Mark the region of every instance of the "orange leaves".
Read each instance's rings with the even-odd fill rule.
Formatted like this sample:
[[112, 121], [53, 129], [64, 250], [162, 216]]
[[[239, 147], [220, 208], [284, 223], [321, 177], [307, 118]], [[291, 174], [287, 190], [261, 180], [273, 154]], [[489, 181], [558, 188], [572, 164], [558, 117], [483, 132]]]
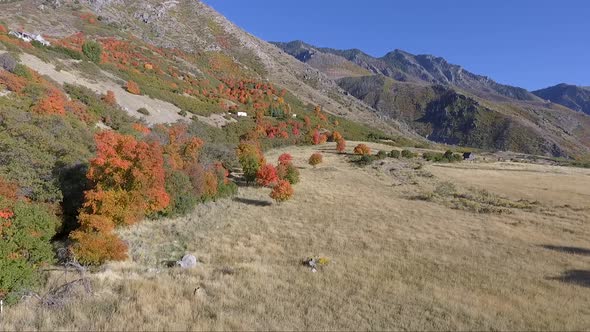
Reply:
[[170, 167], [177, 170], [185, 169], [198, 162], [199, 153], [205, 143], [199, 138], [191, 136], [187, 132], [187, 126], [184, 124], [176, 124], [169, 127], [159, 126], [158, 129], [168, 136], [166, 138], [167, 143], [164, 148], [164, 152], [166, 153]]
[[333, 131], [332, 136], [331, 134], [332, 141], [337, 142], [342, 139], [343, 139], [343, 136], [337, 131]]
[[138, 123], [134, 123], [132, 126], [133, 129], [138, 132], [144, 135], [146, 135], [150, 133], [151, 131], [148, 127], [142, 124]]
[[281, 202], [285, 201], [289, 199], [293, 196], [294, 192], [292, 187], [289, 181], [285, 180], [278, 180], [278, 183], [274, 186], [272, 192], [271, 190], [270, 197], [273, 199], [277, 202]]
[[91, 160], [87, 177], [95, 187], [85, 192], [85, 202], [79, 217], [80, 228], [71, 234], [71, 238], [77, 241], [74, 247], [74, 251], [81, 262], [92, 264], [98, 264], [110, 259], [124, 259], [126, 255], [126, 246], [112, 232], [116, 225], [129, 225], [138, 221], [147, 214], [163, 210], [171, 201], [165, 189], [164, 165], [161, 145], [154, 143], [138, 142], [134, 137], [120, 134], [112, 131], [103, 131], [96, 135], [97, 154], [95, 158]]
[[315, 167], [317, 165], [323, 162], [323, 158], [322, 154], [316, 152], [311, 155], [308, 161], [309, 164]]
[[339, 153], [343, 153], [345, 151], [346, 147], [346, 141], [342, 138], [337, 141], [336, 149]]
[[319, 131], [316, 129], [313, 130], [311, 140], [313, 145], [319, 145], [321, 140]]
[[353, 151], [355, 154], [362, 155], [367, 155], [371, 154], [371, 148], [366, 145], [361, 143], [356, 146]]
[[280, 165], [285, 165], [290, 164], [292, 163], [293, 157], [288, 153], [283, 153], [278, 157], [278, 161]]
[[0, 218], [3, 219], [9, 219], [14, 216], [14, 214], [10, 209], [6, 208], [1, 210], [0, 211]]
[[115, 106], [117, 102], [116, 99], [114, 92], [110, 90], [109, 89], [103, 97], [103, 101], [112, 106]]
[[58, 89], [52, 88], [45, 97], [41, 99], [33, 109], [33, 111], [39, 114], [48, 115], [65, 115], [65, 107], [66, 99], [64, 94], [60, 91]]
[[15, 200], [19, 197], [17, 193], [19, 188], [17, 184], [12, 182], [10, 182], [1, 177], [0, 178], [0, 196], [10, 200]]
[[276, 169], [273, 165], [269, 164], [265, 164], [265, 165], [261, 167], [258, 171], [256, 175], [256, 180], [259, 185], [267, 187], [274, 185], [278, 180], [277, 170]]
[[141, 94], [139, 86], [137, 83], [131, 80], [129, 80], [126, 84], [126, 88], [128, 92], [134, 94], [138, 95]]
[[25, 78], [21, 77], [0, 68], [0, 84], [5, 86], [9, 90], [16, 93], [20, 93], [26, 86], [27, 82]]
[[8, 30], [4, 25], [0, 24], [0, 34], [7, 34], [8, 32]]
[[85, 264], [92, 264], [97, 265], [109, 260], [123, 260], [127, 258], [127, 246], [115, 233], [107, 233], [92, 231], [87, 232], [75, 231], [69, 237], [77, 242], [76, 243], [73, 248], [74, 253], [79, 260]]

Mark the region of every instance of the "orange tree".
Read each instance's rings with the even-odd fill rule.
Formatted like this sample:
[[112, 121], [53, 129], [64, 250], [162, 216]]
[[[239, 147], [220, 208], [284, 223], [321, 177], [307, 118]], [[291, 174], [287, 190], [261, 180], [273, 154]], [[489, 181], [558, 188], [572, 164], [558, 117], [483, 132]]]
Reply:
[[371, 149], [367, 145], [360, 143], [362, 144], [358, 144], [354, 149], [354, 153], [360, 155], [370, 155], [371, 153]]
[[273, 189], [270, 194], [270, 197], [279, 203], [285, 201], [289, 199], [293, 196], [294, 192], [292, 187], [288, 180], [279, 180], [275, 186], [274, 185]]
[[126, 246], [113, 232], [116, 225], [132, 225], [149, 213], [160, 211], [168, 206], [170, 199], [165, 189], [164, 165], [161, 145], [155, 142], [149, 143], [137, 140], [132, 136], [124, 135], [111, 131], [103, 131], [96, 135], [97, 154], [95, 158], [91, 160], [87, 176], [93, 188], [85, 192], [85, 200], [79, 216], [80, 227], [69, 236], [76, 241], [73, 248], [77, 257], [81, 262], [89, 264], [99, 264], [107, 260], [120, 260], [126, 258]]
[[310, 165], [314, 166], [314, 167], [319, 164], [322, 163], [323, 159], [323, 158], [322, 154], [316, 152], [311, 155], [308, 161]]

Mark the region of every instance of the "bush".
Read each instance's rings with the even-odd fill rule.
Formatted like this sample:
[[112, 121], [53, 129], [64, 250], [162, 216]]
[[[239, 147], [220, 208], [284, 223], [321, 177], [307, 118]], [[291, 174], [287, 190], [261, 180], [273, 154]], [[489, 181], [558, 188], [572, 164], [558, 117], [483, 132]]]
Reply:
[[439, 162], [443, 160], [444, 159], [444, 155], [442, 153], [432, 152], [424, 152], [422, 155], [423, 159], [427, 160], [428, 161]]
[[357, 165], [362, 166], [366, 166], [372, 164], [372, 163], [376, 158], [375, 156], [369, 155], [360, 155], [356, 161]]
[[389, 154], [388, 155], [389, 157], [399, 159], [400, 157], [400, 151], [398, 150], [391, 150]]
[[185, 215], [192, 211], [198, 202], [198, 199], [193, 190], [193, 187], [189, 176], [182, 171], [172, 170], [166, 173], [166, 190], [170, 196], [170, 204], [167, 208], [160, 212], [161, 215], [168, 217], [173, 217]]
[[345, 151], [346, 147], [346, 142], [345, 140], [341, 138], [342, 139], [337, 140], [337, 144], [336, 148], [337, 152], [342, 153]]
[[298, 183], [300, 175], [299, 171], [293, 164], [289, 163], [290, 164], [279, 164], [277, 167], [277, 174], [279, 178], [280, 179], [289, 181], [289, 183], [294, 184]]
[[82, 46], [82, 50], [84, 55], [91, 61], [95, 63], [100, 63], [101, 59], [102, 49], [102, 47], [98, 42], [94, 41], [86, 41]]
[[143, 115], [148, 116], [150, 115], [150, 113], [146, 108], [142, 107], [137, 110], [137, 112]]
[[138, 95], [142, 93], [141, 92], [138, 84], [135, 82], [131, 80], [129, 80], [126, 84], [126, 88], [128, 92], [134, 94]]
[[0, 54], [0, 68], [1, 68], [7, 71], [12, 72], [15, 70], [17, 63], [15, 59], [8, 53], [2, 53], [4, 54]]
[[382, 150], [378, 151], [378, 152], [376, 156], [377, 159], [385, 159], [387, 157], [387, 153], [385, 151]]
[[264, 155], [263, 157], [262, 152], [258, 143], [253, 141], [244, 141], [239, 144], [236, 152], [243, 171], [244, 177], [247, 182], [250, 182], [256, 179], [257, 172], [260, 168], [265, 162]]
[[54, 259], [54, 253], [50, 240], [55, 235], [55, 231], [59, 224], [59, 220], [52, 214], [40, 205], [22, 201], [12, 202], [0, 196], [0, 298], [10, 303], [18, 299], [17, 293], [35, 287], [39, 283], [41, 276], [39, 268], [52, 263]]
[[416, 156], [416, 154], [409, 150], [405, 149], [401, 151], [401, 157], [409, 159], [417, 157]]
[[371, 153], [371, 148], [366, 145], [361, 143], [356, 146], [353, 151], [355, 154], [362, 155], [370, 155]]
[[294, 192], [292, 187], [288, 180], [279, 180], [277, 184], [273, 188], [273, 189], [270, 194], [270, 197], [276, 201], [278, 203], [283, 202], [289, 199], [293, 196]]
[[293, 157], [288, 153], [282, 153], [278, 158], [279, 165], [287, 165], [292, 163]]
[[266, 187], [269, 187], [275, 184], [276, 184], [279, 179], [278, 177], [276, 168], [272, 165], [270, 164], [266, 164], [259, 169], [256, 176], [256, 180], [258, 185]]
[[323, 158], [322, 154], [318, 153], [313, 153], [310, 157], [308, 161], [308, 163], [314, 167], [319, 164], [323, 162]]

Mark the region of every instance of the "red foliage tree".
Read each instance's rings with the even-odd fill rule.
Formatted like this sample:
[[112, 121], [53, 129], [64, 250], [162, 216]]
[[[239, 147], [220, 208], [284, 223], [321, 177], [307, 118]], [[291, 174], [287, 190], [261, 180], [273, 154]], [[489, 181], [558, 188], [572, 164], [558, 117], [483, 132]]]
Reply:
[[286, 165], [292, 163], [293, 157], [288, 153], [282, 153], [278, 158], [278, 160], [279, 164], [284, 165]]
[[129, 80], [126, 85], [127, 92], [138, 95], [141, 94], [139, 86], [137, 83], [131, 80]]
[[275, 167], [273, 165], [269, 164], [265, 164], [265, 165], [261, 167], [258, 171], [256, 175], [256, 180], [259, 185], [267, 187], [271, 186], [277, 183], [278, 179], [277, 171]]
[[331, 135], [331, 141], [336, 142], [337, 142], [341, 139], [343, 139], [343, 136], [337, 131], [333, 131]]
[[337, 141], [336, 149], [339, 153], [343, 153], [345, 151], [346, 147], [346, 141], [342, 138]]
[[316, 129], [314, 129], [312, 133], [312, 135], [311, 140], [313, 145], [319, 145], [321, 141], [321, 139], [319, 131]]
[[158, 143], [149, 143], [138, 141], [132, 136], [124, 135], [111, 131], [103, 131], [96, 135], [97, 154], [95, 158], [91, 160], [87, 176], [94, 188], [85, 192], [85, 200], [79, 216], [80, 228], [71, 234], [71, 238], [77, 241], [73, 248], [76, 255], [81, 262], [92, 264], [98, 264], [108, 260], [117, 260], [126, 258], [126, 246], [112, 232], [116, 225], [127, 225], [135, 223], [148, 213], [156, 212], [162, 210], [168, 206], [170, 199], [165, 190], [165, 182], [162, 149]]
[[117, 102], [116, 99], [114, 92], [110, 90], [109, 89], [103, 97], [103, 101], [112, 106], [116, 105]]
[[356, 146], [353, 151], [355, 154], [362, 155], [367, 155], [371, 154], [371, 148], [366, 145], [361, 143]]
[[270, 194], [270, 197], [275, 200], [275, 201], [280, 203], [289, 199], [293, 196], [294, 192], [294, 191], [289, 181], [285, 180], [279, 180], [277, 184], [273, 187], [273, 189]]
[[56, 89], [50, 89], [47, 95], [38, 102], [33, 109], [33, 111], [40, 114], [49, 115], [65, 115], [65, 110], [66, 98], [62, 92]]
[[18, 76], [5, 70], [0, 69], [0, 84], [4, 85], [9, 90], [16, 93], [20, 93], [26, 86], [27, 82], [25, 78]]

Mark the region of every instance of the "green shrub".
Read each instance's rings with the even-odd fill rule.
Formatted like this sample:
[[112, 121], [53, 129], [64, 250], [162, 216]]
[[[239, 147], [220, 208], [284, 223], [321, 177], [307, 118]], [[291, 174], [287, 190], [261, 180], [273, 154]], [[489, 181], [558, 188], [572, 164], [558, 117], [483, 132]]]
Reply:
[[362, 155], [356, 159], [355, 163], [360, 166], [362, 167], [365, 166], [372, 164], [373, 162], [376, 158], [376, 156], [370, 155]]
[[387, 157], [387, 153], [385, 151], [381, 150], [376, 154], [376, 158], [379, 159], [385, 159]]
[[86, 41], [82, 46], [82, 50], [84, 55], [91, 61], [95, 63], [100, 63], [102, 51], [102, 47], [98, 42], [94, 41]]
[[444, 155], [441, 153], [436, 152], [432, 152], [428, 151], [429, 152], [424, 152], [422, 155], [423, 159], [424, 159], [428, 161], [439, 162], [443, 160], [444, 159]]
[[403, 151], [402, 149], [401, 156], [404, 158], [411, 159], [416, 157], [416, 154], [409, 150], [405, 149]]
[[136, 111], [139, 113], [147, 116], [151, 114], [150, 113], [146, 108], [142, 107], [143, 108], [140, 108]]
[[400, 151], [398, 150], [393, 150], [387, 155], [392, 158], [396, 158], [399, 159], [400, 157]]
[[[15, 214], [8, 219], [10, 226], [0, 227], [0, 298], [4, 298], [10, 303], [18, 300], [18, 293], [36, 287], [41, 279], [39, 268], [52, 263], [54, 259], [53, 248], [50, 241], [59, 225], [59, 220], [40, 205], [21, 201], [13, 203], [0, 197], [0, 207], [11, 210]], [[0, 218], [0, 224], [6, 220]]]
[[191, 181], [188, 175], [181, 171], [172, 170], [167, 172], [166, 177], [166, 191], [170, 196], [171, 200], [169, 205], [166, 209], [159, 213], [160, 215], [168, 217], [173, 217], [185, 215], [192, 211], [198, 202], [198, 198], [194, 195]]
[[285, 165], [283, 164], [277, 166], [277, 173], [280, 179], [288, 180], [290, 184], [295, 184], [299, 182], [300, 172], [293, 164], [289, 163]]

